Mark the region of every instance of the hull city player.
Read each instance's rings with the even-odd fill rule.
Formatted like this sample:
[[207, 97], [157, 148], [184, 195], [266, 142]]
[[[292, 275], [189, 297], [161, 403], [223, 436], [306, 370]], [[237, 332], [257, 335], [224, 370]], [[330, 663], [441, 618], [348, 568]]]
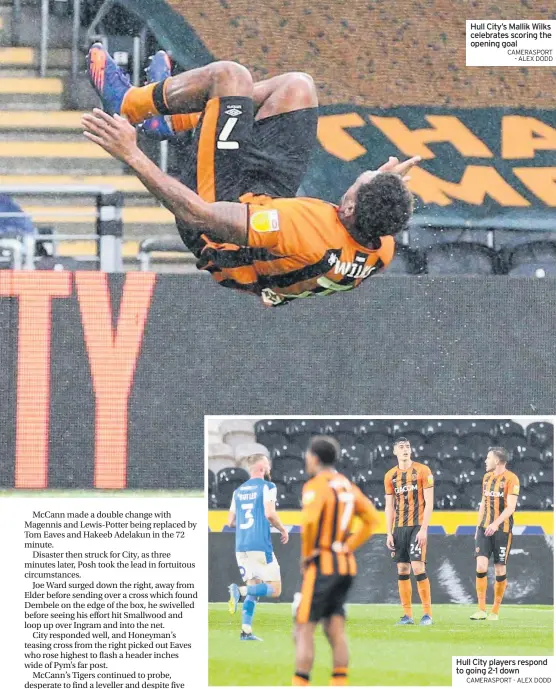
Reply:
[[[297, 600], [295, 635], [296, 649], [296, 670], [291, 684], [298, 686], [308, 686], [314, 659], [314, 632], [320, 621], [332, 650], [333, 666], [330, 684], [341, 686], [348, 685], [348, 651], [345, 633], [345, 602], [357, 571], [354, 551], [370, 538], [378, 523], [378, 515], [370, 500], [344, 476], [337, 472], [333, 466], [340, 456], [339, 444], [331, 437], [314, 437], [306, 454], [306, 471], [312, 478], [303, 486], [301, 550], [303, 579], [301, 593]], [[362, 523], [360, 529], [354, 533], [353, 517], [358, 517]]]
[[392, 557], [397, 564], [399, 593], [404, 614], [397, 624], [414, 624], [412, 609], [412, 589], [410, 575], [411, 570], [416, 578], [418, 591], [423, 607], [423, 614], [420, 625], [432, 625], [432, 617], [430, 585], [426, 570], [427, 531], [433, 509], [434, 480], [430, 469], [425, 465], [412, 461], [410, 442], [404, 438], [397, 438], [393, 450], [398, 462], [396, 466], [386, 473], [384, 481], [386, 498], [385, 509], [387, 532], [387, 546], [392, 552]]
[[[497, 621], [499, 617], [499, 611], [507, 584], [506, 569], [512, 541], [513, 515], [515, 511], [520, 490], [519, 478], [507, 469], [509, 454], [503, 447], [494, 447], [489, 450], [485, 461], [486, 471], [482, 484], [482, 499], [479, 510], [478, 524], [475, 537], [476, 577], [476, 586], [479, 610], [469, 619]], [[487, 576], [489, 560], [493, 556], [495, 574], [494, 595], [494, 603], [490, 613], [486, 613], [486, 596], [488, 583]]]
[[264, 455], [257, 454], [245, 460], [249, 468], [250, 478], [235, 490], [232, 499], [228, 520], [228, 527], [236, 526], [236, 560], [244, 583], [242, 587], [234, 583], [229, 586], [229, 610], [233, 615], [237, 610], [239, 602], [243, 597], [241, 640], [252, 641], [262, 641], [252, 632], [252, 623], [258, 597], [278, 597], [281, 592], [281, 581], [280, 568], [273, 550], [270, 534], [271, 525], [279, 530], [282, 544], [288, 543], [289, 535], [276, 512], [276, 485], [270, 481], [270, 460]]
[[[413, 198], [406, 185], [409, 169], [420, 161], [418, 156], [401, 163], [394, 157], [377, 170], [363, 172], [345, 192], [338, 207], [321, 199], [295, 197], [306, 170], [312, 150], [317, 143], [318, 99], [312, 79], [304, 73], [285, 74], [254, 84], [248, 69], [234, 62], [218, 62], [171, 77], [168, 70], [160, 70], [161, 80], [142, 87], [134, 87], [100, 44], [94, 44], [89, 53], [89, 75], [109, 114], [96, 109], [83, 117], [86, 137], [132, 168], [151, 193], [175, 215], [181, 238], [198, 259], [197, 267], [208, 271], [219, 284], [260, 296], [266, 306], [279, 306], [310, 295], [328, 295], [354, 288], [389, 264], [394, 254], [394, 235], [406, 227], [413, 211]], [[152, 126], [153, 116], [159, 130], [170, 121], [194, 127], [190, 158], [181, 173], [181, 182], [165, 174], [137, 148], [135, 125]], [[201, 110], [201, 117], [190, 115]]]

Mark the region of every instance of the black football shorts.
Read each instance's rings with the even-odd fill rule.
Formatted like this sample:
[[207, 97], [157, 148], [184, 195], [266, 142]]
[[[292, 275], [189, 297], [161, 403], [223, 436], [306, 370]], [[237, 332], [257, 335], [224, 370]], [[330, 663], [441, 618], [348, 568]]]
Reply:
[[475, 557], [482, 556], [489, 558], [493, 555], [493, 562], [496, 564], [506, 564], [510, 552], [511, 546], [512, 534], [501, 530], [496, 531], [492, 536], [486, 537], [484, 527], [479, 527], [477, 531], [477, 536], [475, 542]]
[[421, 527], [418, 525], [414, 526], [407, 526], [395, 527], [393, 531], [394, 545], [395, 548], [392, 554], [393, 560], [398, 563], [409, 563], [413, 561], [419, 561], [426, 562], [426, 546], [422, 549], [418, 544], [416, 538]]

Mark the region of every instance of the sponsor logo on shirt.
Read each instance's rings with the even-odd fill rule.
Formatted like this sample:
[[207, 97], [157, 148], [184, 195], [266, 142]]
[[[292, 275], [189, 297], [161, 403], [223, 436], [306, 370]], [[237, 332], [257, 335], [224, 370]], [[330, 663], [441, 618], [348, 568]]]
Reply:
[[502, 497], [504, 496], [504, 492], [502, 491], [485, 491], [484, 494], [487, 497]]
[[429, 486], [432, 486], [434, 482], [434, 479], [431, 473], [427, 477], [427, 482]]
[[275, 232], [280, 230], [278, 210], [274, 209], [269, 209], [271, 210], [258, 211], [253, 214], [250, 219], [250, 225], [253, 230], [260, 233]]
[[395, 489], [395, 493], [398, 494], [403, 493], [407, 493], [411, 491], [417, 491], [418, 487], [416, 485], [412, 484], [411, 485], [407, 485], [400, 487], [396, 487]]

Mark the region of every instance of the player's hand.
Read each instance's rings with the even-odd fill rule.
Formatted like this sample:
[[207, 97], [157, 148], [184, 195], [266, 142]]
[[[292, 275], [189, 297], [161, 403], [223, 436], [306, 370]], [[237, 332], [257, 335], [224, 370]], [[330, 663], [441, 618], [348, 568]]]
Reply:
[[378, 170], [380, 172], [391, 172], [400, 175], [405, 182], [409, 181], [410, 176], [407, 174], [411, 168], [418, 164], [421, 160], [421, 156], [415, 156], [401, 163], [398, 158], [391, 156], [387, 163], [383, 164]]
[[416, 539], [417, 544], [419, 547], [421, 549], [426, 546], [428, 536], [427, 531], [427, 529], [422, 527], [417, 534]]
[[393, 551], [395, 549], [393, 535], [391, 534], [389, 534], [387, 535], [386, 544], [388, 548], [388, 549]]
[[284, 531], [280, 533], [280, 539], [282, 544], [287, 544], [289, 540], [289, 534], [285, 529]]
[[96, 107], [91, 114], [83, 114], [82, 123], [85, 129], [84, 134], [86, 138], [100, 146], [114, 157], [123, 162], [127, 162], [138, 149], [135, 128], [124, 118], [117, 114], [112, 117]]
[[489, 537], [493, 535], [497, 530], [498, 529], [498, 525], [493, 522], [488, 526], [486, 527], [485, 532], [485, 536]]

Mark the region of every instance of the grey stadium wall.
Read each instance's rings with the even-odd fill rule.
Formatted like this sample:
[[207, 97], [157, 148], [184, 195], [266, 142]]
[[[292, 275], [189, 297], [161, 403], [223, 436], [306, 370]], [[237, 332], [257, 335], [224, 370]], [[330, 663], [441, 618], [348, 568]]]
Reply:
[[[434, 603], [447, 603], [470, 604], [476, 601], [475, 583], [474, 536], [452, 535], [430, 535], [427, 550], [427, 570], [431, 583], [432, 599]], [[553, 605], [553, 536], [522, 536], [513, 536], [512, 551], [508, 561], [508, 586], [504, 599], [506, 603], [529, 605], [534, 604]], [[398, 582], [395, 565], [385, 544], [385, 536], [376, 535], [357, 552], [358, 574], [349, 598], [351, 603], [382, 603], [399, 604]], [[227, 585], [239, 579], [234, 551], [234, 533], [209, 533], [209, 602], [222, 602], [228, 599]], [[300, 548], [300, 534], [291, 534], [289, 543], [283, 547], [274, 536], [274, 548], [280, 565], [282, 578], [282, 593], [280, 601], [291, 602], [295, 592], [300, 590], [299, 556]], [[493, 570], [489, 574], [489, 586], [492, 591]], [[414, 602], [418, 599], [414, 586]]]
[[257, 298], [217, 286], [208, 276], [167, 276], [142, 273], [108, 276], [102, 273], [24, 272], [0, 271], [0, 442], [0, 487], [198, 488], [203, 486], [203, 418], [205, 414], [325, 414], [356, 415], [552, 414], [556, 408], [555, 386], [556, 281], [548, 279], [388, 277], [374, 278], [352, 293], [306, 299], [276, 309], [265, 309]]

